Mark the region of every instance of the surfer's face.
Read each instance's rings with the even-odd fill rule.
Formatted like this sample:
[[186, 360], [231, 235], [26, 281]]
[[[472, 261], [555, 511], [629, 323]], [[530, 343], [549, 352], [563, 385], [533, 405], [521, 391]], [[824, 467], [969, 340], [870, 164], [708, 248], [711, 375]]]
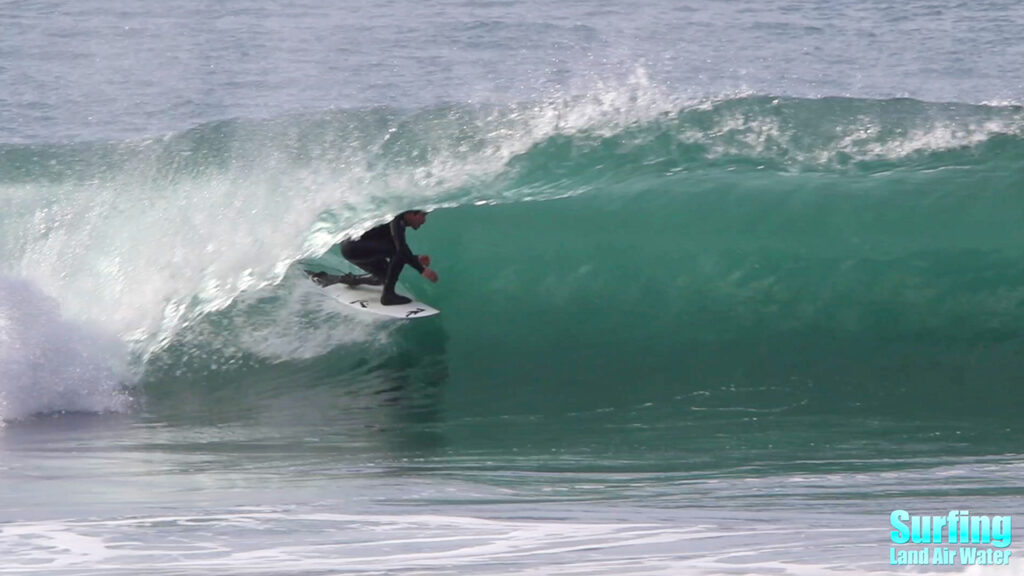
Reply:
[[406, 223], [414, 229], [417, 229], [425, 223], [427, 215], [425, 212], [414, 212], [406, 215]]

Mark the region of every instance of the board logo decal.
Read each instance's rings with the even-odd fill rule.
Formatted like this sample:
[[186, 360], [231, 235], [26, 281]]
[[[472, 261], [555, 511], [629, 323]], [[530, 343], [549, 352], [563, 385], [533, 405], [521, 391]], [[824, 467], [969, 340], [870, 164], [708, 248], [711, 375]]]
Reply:
[[417, 308], [408, 312], [406, 315], [407, 318], [412, 316], [417, 315], [425, 311], [425, 309], [421, 308]]

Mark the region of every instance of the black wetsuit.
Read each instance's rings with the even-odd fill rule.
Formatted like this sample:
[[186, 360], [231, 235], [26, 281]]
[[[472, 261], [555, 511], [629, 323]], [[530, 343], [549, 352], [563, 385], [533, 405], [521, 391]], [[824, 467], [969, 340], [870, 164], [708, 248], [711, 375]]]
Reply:
[[383, 294], [393, 294], [399, 277], [404, 266], [409, 265], [421, 273], [425, 270], [417, 256], [413, 254], [406, 242], [405, 233], [407, 227], [404, 211], [389, 222], [370, 229], [357, 239], [349, 239], [341, 242], [341, 252], [344, 258], [372, 275], [383, 282]]

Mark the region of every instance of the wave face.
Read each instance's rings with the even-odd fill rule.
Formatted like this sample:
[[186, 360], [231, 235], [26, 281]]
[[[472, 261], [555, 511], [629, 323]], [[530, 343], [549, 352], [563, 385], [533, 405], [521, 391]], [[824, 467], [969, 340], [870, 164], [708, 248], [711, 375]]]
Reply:
[[[956, 414], [977, 419], [1008, 413], [1016, 403], [1024, 309], [1023, 198], [1024, 114], [1020, 107], [925, 103], [911, 100], [801, 99], [748, 96], [680, 103], [640, 81], [620, 92], [516, 106], [341, 110], [276, 119], [221, 121], [152, 141], [0, 146], [0, 197], [4, 198], [3, 271], [60, 302], [61, 321], [90, 326], [120, 340], [129, 359], [117, 374], [124, 385], [143, 383], [147, 394], [174, 398], [216, 379], [230, 387], [262, 378], [253, 367], [276, 367], [267, 389], [360, 381], [381, 374], [444, 386], [455, 411], [593, 411], [640, 401], [674, 401], [687, 410]], [[443, 281], [433, 286], [407, 275], [406, 289], [443, 310], [441, 318], [403, 326], [347, 316], [324, 299], [299, 271], [302, 266], [343, 267], [331, 244], [412, 205], [434, 210], [426, 227], [410, 236], [414, 249], [431, 254]], [[19, 336], [4, 325], [6, 354]], [[393, 360], [390, 365], [362, 362], [367, 355]]]

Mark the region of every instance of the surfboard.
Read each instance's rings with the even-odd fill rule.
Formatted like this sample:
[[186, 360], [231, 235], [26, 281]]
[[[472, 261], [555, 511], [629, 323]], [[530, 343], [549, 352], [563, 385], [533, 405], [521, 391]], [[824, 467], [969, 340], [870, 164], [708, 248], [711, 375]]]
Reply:
[[385, 306], [380, 303], [381, 287], [364, 285], [350, 286], [340, 283], [336, 283], [323, 288], [326, 293], [339, 302], [349, 307], [365, 312], [396, 318], [405, 319], [422, 318], [437, 315], [440, 311], [424, 303], [414, 300], [407, 304]]

